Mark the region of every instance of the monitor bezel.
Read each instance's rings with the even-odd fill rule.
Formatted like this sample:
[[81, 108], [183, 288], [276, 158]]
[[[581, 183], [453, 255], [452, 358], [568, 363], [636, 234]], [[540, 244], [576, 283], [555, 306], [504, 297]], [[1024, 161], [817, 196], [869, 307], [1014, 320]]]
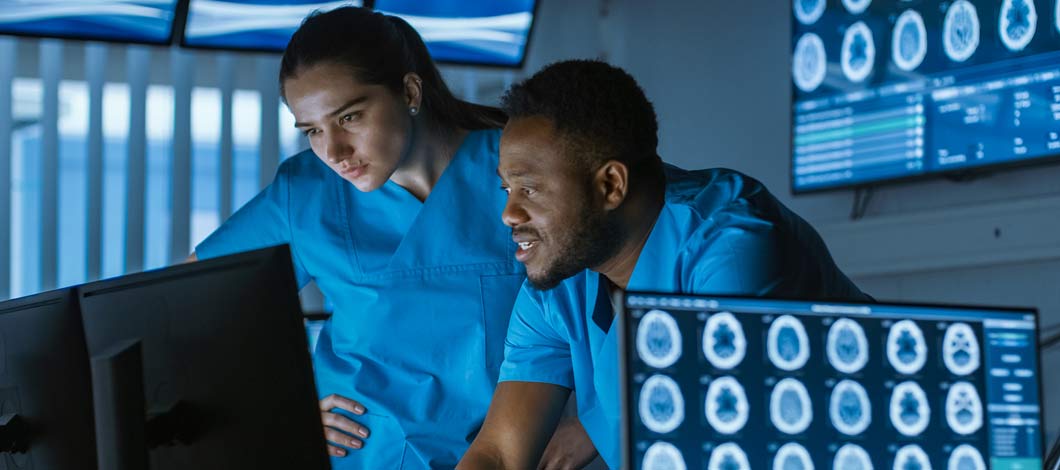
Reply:
[[1040, 419], [1038, 429], [1041, 458], [1044, 464], [1048, 449], [1046, 449], [1044, 420], [1046, 407], [1046, 400], [1042, 376], [1041, 327], [1039, 310], [1035, 307], [1022, 307], [987, 305], [877, 301], [868, 301], [864, 302], [790, 297], [764, 297], [733, 295], [693, 294], [639, 290], [630, 291], [618, 290], [613, 293], [612, 304], [619, 307], [616, 313], [620, 388], [620, 430], [621, 462], [620, 467], [627, 470], [633, 468], [633, 454], [631, 434], [633, 423], [632, 413], [627, 412], [631, 404], [631, 391], [629, 385], [629, 373], [627, 357], [628, 344], [627, 333], [628, 314], [627, 301], [630, 295], [661, 296], [675, 296], [695, 298], [732, 299], [745, 299], [755, 301], [778, 301], [819, 303], [840, 305], [863, 306], [881, 305], [886, 306], [918, 308], [963, 309], [1029, 315], [1033, 315], [1035, 326], [1035, 346]]

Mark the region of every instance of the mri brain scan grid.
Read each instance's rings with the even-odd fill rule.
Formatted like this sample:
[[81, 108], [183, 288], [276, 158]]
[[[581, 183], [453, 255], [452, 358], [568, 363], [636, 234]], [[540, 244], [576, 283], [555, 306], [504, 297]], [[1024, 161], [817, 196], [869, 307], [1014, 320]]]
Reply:
[[[975, 323], [792, 314], [760, 315], [723, 310], [689, 313], [657, 308], [640, 311], [637, 326], [629, 334], [634, 360], [632, 397], [637, 411], [633, 429], [643, 437], [636, 452], [635, 468], [780, 469], [985, 469], [987, 443], [981, 325]], [[693, 448], [677, 444], [686, 439], [699, 439]]]

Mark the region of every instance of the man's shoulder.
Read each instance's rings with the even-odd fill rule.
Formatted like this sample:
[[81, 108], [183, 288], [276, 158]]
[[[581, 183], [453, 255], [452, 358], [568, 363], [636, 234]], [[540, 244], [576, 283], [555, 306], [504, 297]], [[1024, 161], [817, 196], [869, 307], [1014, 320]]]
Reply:
[[713, 209], [754, 197], [766, 192], [764, 186], [753, 178], [735, 170], [724, 168], [713, 168], [697, 170], [687, 170], [671, 165], [665, 165], [666, 187], [665, 197], [667, 203], [675, 205], [686, 205], [698, 210]]

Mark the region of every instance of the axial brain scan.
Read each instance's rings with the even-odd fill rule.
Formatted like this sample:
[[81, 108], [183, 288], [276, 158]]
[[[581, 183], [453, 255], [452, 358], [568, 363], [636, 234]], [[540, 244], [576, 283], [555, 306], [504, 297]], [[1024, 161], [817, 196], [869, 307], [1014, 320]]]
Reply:
[[703, 351], [705, 356], [714, 367], [721, 369], [731, 369], [739, 365], [745, 356], [747, 344], [742, 327], [738, 320], [730, 312], [721, 312], [713, 315], [707, 320], [703, 335]]
[[681, 335], [676, 322], [668, 313], [658, 310], [651, 310], [641, 319], [641, 325], [637, 332], [637, 351], [642, 361], [654, 368], [665, 368], [671, 366], [681, 355]]
[[958, 382], [951, 386], [947, 394], [945, 411], [948, 425], [958, 434], [967, 435], [974, 433], [982, 427], [983, 419], [982, 403], [975, 387], [967, 382]]
[[639, 413], [643, 424], [649, 429], [657, 433], [669, 433], [678, 427], [684, 420], [684, 399], [677, 384], [671, 378], [661, 375], [655, 375], [646, 380], [641, 390], [639, 402]]
[[903, 320], [895, 323], [890, 329], [887, 340], [887, 356], [892, 368], [903, 374], [914, 374], [920, 371], [927, 359], [927, 348], [925, 339], [922, 331], [913, 321]]
[[968, 0], [957, 0], [948, 8], [943, 25], [943, 44], [946, 55], [955, 62], [963, 62], [972, 56], [978, 47], [980, 38], [980, 25], [977, 10]]
[[837, 452], [833, 460], [833, 470], [874, 470], [869, 454], [861, 447], [855, 444], [844, 444]]
[[796, 443], [789, 443], [784, 445], [778, 450], [773, 462], [773, 468], [777, 470], [813, 470], [814, 466], [810, 455], [806, 448]]
[[843, 373], [850, 374], [859, 372], [869, 360], [868, 342], [863, 328], [855, 321], [843, 318], [836, 321], [831, 325], [827, 338], [827, 356], [830, 364], [837, 370]]
[[708, 470], [750, 470], [749, 462], [746, 454], [736, 443], [725, 443], [715, 448], [711, 453], [707, 466]]
[[864, 22], [857, 22], [848, 28], [844, 37], [841, 53], [841, 67], [844, 74], [851, 82], [860, 82], [866, 79], [872, 71], [876, 55], [875, 46], [871, 31]]
[[928, 38], [924, 21], [921, 15], [914, 10], [907, 10], [901, 14], [896, 22], [892, 35], [892, 59], [899, 68], [905, 71], [915, 70], [923, 61], [926, 55]]
[[676, 447], [669, 443], [663, 442], [656, 442], [649, 447], [645, 453], [642, 463], [643, 470], [686, 470], [687, 467], [683, 455]]
[[1034, 36], [1038, 19], [1033, 0], [1003, 0], [999, 17], [999, 33], [1003, 44], [1010, 50], [1014, 52], [1022, 50], [1030, 43]]
[[784, 315], [777, 318], [772, 322], [768, 331], [767, 344], [767, 352], [770, 360], [777, 368], [787, 371], [794, 371], [804, 366], [810, 356], [810, 346], [804, 325], [796, 318], [789, 315]]
[[927, 427], [930, 420], [930, 406], [926, 395], [922, 388], [916, 382], [909, 381], [896, 385], [892, 392], [890, 403], [890, 416], [893, 426], [902, 434], [908, 436], [919, 436]]
[[955, 375], [967, 375], [977, 370], [980, 365], [980, 348], [973, 329], [967, 323], [954, 323], [947, 328], [943, 340], [943, 360], [948, 370]]
[[770, 402], [770, 415], [773, 425], [782, 432], [789, 434], [797, 434], [806, 430], [813, 421], [811, 399], [804, 385], [795, 378], [787, 378], [778, 382], [771, 393]]
[[722, 377], [710, 382], [705, 400], [705, 412], [708, 423], [717, 431], [724, 434], [732, 434], [741, 430], [747, 422], [749, 415], [749, 406], [745, 391], [738, 381], [732, 377]]
[[843, 380], [836, 385], [831, 394], [829, 412], [833, 426], [839, 431], [847, 435], [858, 435], [865, 431], [871, 422], [871, 404], [867, 393], [863, 386], [851, 380]]

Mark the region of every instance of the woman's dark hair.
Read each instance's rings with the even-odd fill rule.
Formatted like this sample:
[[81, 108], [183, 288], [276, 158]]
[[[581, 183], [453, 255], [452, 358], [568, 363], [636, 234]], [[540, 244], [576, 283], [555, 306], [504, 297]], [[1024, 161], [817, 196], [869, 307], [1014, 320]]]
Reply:
[[351, 5], [324, 12], [316, 12], [307, 17], [292, 37], [283, 55], [279, 76], [281, 96], [286, 100], [284, 82], [309, 67], [326, 62], [338, 63], [349, 67], [357, 80], [361, 83], [384, 86], [396, 93], [404, 93], [404, 76], [409, 73], [416, 73], [422, 80], [422, 111], [429, 121], [436, 126], [472, 130], [503, 127], [508, 118], [500, 109], [466, 102], [455, 97], [443, 80], [419, 34], [405, 20]]

